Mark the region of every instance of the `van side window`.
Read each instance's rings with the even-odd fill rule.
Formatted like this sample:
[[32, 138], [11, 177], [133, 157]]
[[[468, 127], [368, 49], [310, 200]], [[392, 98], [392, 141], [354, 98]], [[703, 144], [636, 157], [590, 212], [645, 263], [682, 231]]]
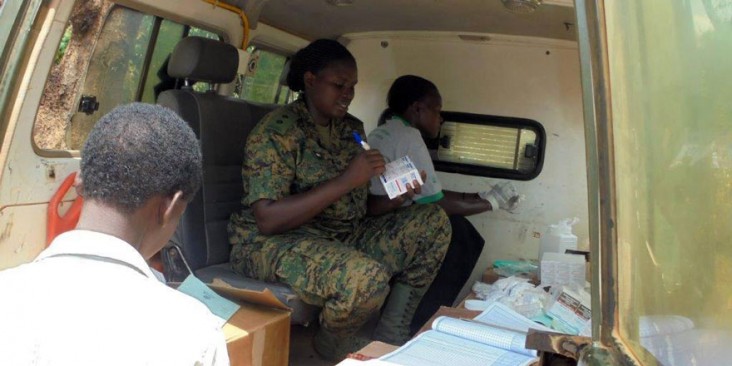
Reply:
[[453, 112], [443, 112], [444, 123], [438, 139], [426, 141], [432, 155], [436, 170], [472, 175], [521, 180], [529, 180], [538, 176], [542, 169], [545, 145], [545, 130], [539, 122], [527, 119]]
[[276, 53], [250, 46], [247, 50], [251, 55], [247, 68], [246, 74], [240, 74], [237, 78], [237, 86], [233, 95], [245, 100], [261, 103], [268, 103], [285, 104], [294, 99], [295, 96], [286, 85], [280, 83], [287, 59], [285, 56]]
[[[154, 103], [161, 91], [176, 87], [176, 80], [167, 76], [167, 64], [169, 56], [178, 41], [190, 33], [218, 39], [219, 35], [103, 1], [100, 7], [93, 9], [79, 1], [75, 6], [63, 37], [47, 80], [34, 127], [33, 140], [37, 149], [44, 150], [80, 150], [89, 132], [99, 118], [118, 105], [136, 101]], [[80, 23], [75, 16], [78, 12], [93, 14], [91, 22], [88, 15], [86, 23]], [[207, 85], [195, 85], [196, 88], [205, 89]]]

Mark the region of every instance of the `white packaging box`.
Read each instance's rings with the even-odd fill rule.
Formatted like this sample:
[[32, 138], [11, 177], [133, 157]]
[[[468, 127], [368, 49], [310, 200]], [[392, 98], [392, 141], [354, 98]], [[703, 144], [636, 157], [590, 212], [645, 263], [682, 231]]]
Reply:
[[420, 174], [408, 156], [406, 156], [388, 163], [385, 167], [385, 172], [380, 176], [380, 180], [382, 183], [389, 198], [392, 199], [407, 192], [407, 184], [411, 185], [413, 181], [417, 180], [421, 186], [423, 183]]
[[570, 285], [574, 284], [584, 288], [585, 280], [585, 257], [581, 255], [565, 254], [548, 252], [543, 254], [540, 264], [540, 281], [542, 285], [552, 285], [556, 286], [563, 285]]

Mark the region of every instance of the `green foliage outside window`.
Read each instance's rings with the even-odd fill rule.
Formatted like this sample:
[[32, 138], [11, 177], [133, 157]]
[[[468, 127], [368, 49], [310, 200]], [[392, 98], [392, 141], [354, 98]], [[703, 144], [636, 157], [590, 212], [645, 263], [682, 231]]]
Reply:
[[55, 57], [53, 61], [57, 64], [60, 62], [64, 55], [68, 46], [68, 44], [72, 36], [73, 32], [73, 27], [70, 23], [66, 28], [63, 35], [58, 49]]
[[250, 47], [246, 50], [251, 53], [251, 57], [249, 61], [249, 69], [246, 75], [238, 75], [236, 82], [235, 95], [242, 99], [262, 103], [273, 103], [284, 104], [288, 102], [289, 89], [286, 86], [280, 85], [280, 81], [286, 60], [285, 56], [252, 47]]

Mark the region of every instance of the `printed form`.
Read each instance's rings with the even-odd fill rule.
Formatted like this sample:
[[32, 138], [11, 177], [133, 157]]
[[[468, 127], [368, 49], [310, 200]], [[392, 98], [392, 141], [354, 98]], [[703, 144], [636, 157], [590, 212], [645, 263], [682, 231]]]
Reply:
[[488, 365], [503, 366], [521, 366], [530, 365], [538, 360], [537, 351], [525, 349], [526, 335], [530, 328], [545, 330], [549, 329], [526, 318], [500, 303], [493, 303], [486, 310], [473, 320], [468, 320], [445, 317], [440, 317], [435, 320], [431, 330], [420, 335], [395, 351], [384, 356], [380, 360], [403, 365], [424, 365], [428, 366], [449, 365], [484, 366]]

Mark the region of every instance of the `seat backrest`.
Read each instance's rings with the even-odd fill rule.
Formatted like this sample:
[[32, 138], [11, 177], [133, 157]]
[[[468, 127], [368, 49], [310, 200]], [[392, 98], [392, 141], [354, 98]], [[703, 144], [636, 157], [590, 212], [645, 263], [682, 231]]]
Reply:
[[[231, 214], [241, 209], [242, 183], [241, 170], [244, 154], [244, 147], [247, 136], [259, 120], [277, 106], [253, 104], [239, 99], [226, 97], [210, 92], [199, 93], [186, 86], [179, 90], [168, 90], [159, 95], [158, 104], [171, 108], [189, 123], [199, 139], [203, 157], [203, 180], [201, 189], [189, 204], [182, 218], [175, 238], [192, 270], [229, 261], [230, 248], [226, 227]], [[225, 43], [198, 37], [188, 37], [179, 43], [171, 56], [168, 72], [173, 77], [185, 79], [189, 82], [204, 81], [213, 83], [230, 82], [236, 75], [238, 55], [234, 47]]]

